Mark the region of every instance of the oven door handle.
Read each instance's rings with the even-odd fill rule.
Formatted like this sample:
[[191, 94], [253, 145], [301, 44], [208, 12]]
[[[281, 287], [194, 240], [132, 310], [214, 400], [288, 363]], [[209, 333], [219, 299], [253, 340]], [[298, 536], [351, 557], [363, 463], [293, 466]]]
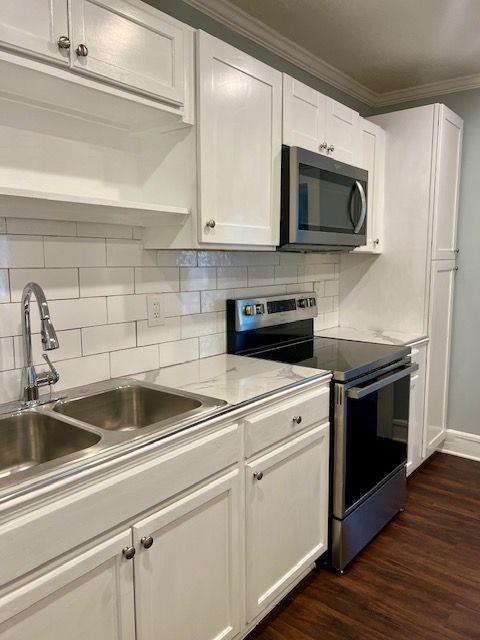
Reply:
[[353, 387], [347, 390], [347, 397], [351, 399], [360, 399], [393, 383], [403, 378], [411, 375], [411, 374], [419, 369], [419, 365], [413, 362], [412, 364], [391, 375], [365, 387]]

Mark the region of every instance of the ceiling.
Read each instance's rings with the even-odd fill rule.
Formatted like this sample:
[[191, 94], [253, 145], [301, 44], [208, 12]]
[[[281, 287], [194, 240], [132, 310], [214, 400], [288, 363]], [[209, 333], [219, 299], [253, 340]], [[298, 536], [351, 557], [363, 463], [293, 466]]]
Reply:
[[[381, 102], [381, 95], [390, 92], [400, 93], [411, 88], [433, 83], [446, 90], [456, 90], [454, 80], [480, 73], [480, 0], [228, 0], [220, 0], [219, 5], [237, 7], [253, 18], [258, 27], [263, 25], [281, 35], [283, 46], [286, 38], [315, 58], [343, 72], [347, 86], [349, 78], [365, 88], [371, 97], [369, 103]], [[239, 23], [245, 26], [246, 22], [241, 20], [243, 12], [238, 12]], [[197, 0], [197, 4], [213, 5], [212, 0], [201, 2]], [[480, 75], [477, 82], [480, 87]]]

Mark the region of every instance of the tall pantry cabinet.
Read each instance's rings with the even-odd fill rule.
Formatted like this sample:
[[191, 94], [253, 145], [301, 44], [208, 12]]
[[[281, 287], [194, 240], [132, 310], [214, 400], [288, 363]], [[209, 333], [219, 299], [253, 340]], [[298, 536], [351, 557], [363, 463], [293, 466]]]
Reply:
[[[383, 254], [374, 259], [352, 255], [342, 257], [341, 325], [368, 329], [382, 328], [429, 337], [424, 380], [417, 380], [411, 391], [411, 430], [416, 430], [417, 449], [422, 453], [411, 466], [412, 470], [438, 448], [446, 437], [452, 315], [457, 250], [457, 225], [463, 127], [463, 121], [444, 104], [435, 104], [373, 116], [371, 120], [384, 129], [386, 134], [385, 203]], [[420, 434], [422, 446], [418, 447]]]

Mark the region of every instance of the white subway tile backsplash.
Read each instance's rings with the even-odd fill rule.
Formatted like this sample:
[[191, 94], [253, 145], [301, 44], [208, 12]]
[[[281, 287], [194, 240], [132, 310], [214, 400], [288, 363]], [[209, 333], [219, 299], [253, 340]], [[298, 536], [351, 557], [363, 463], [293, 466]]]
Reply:
[[159, 367], [159, 354], [157, 345], [152, 345], [117, 351], [110, 353], [110, 359], [111, 377], [117, 377], [124, 376], [151, 370]]
[[74, 268], [55, 269], [49, 268], [42, 269], [10, 269], [10, 276], [11, 298], [13, 302], [21, 301], [22, 294], [25, 284], [32, 282], [36, 282], [44, 289], [47, 300], [74, 298], [79, 298], [78, 269]]
[[201, 312], [204, 313], [214, 311], [223, 311], [226, 307], [226, 300], [234, 297], [234, 291], [230, 289], [223, 289], [225, 290], [207, 291], [201, 291]]
[[80, 285], [80, 296], [85, 297], [108, 296], [134, 294], [134, 269], [126, 267], [89, 267], [79, 269]]
[[[73, 330], [57, 331], [57, 335], [59, 343], [59, 348], [50, 352], [49, 356], [53, 363], [63, 360], [75, 358], [80, 358], [82, 354], [81, 332], [79, 328]], [[35, 365], [46, 365], [43, 356], [44, 350], [42, 345], [40, 333], [32, 335], [32, 356]], [[24, 365], [23, 344], [23, 340], [21, 336], [15, 336], [14, 341], [15, 367], [20, 368]]]
[[179, 269], [175, 267], [137, 267], [135, 270], [135, 293], [151, 293], [174, 292], [179, 291]]
[[60, 361], [55, 365], [60, 375], [60, 380], [55, 386], [56, 391], [84, 385], [102, 381], [110, 378], [110, 369], [109, 354], [104, 353], [95, 355]]
[[146, 295], [126, 295], [122, 296], [107, 297], [107, 307], [108, 323], [115, 323], [128, 322], [138, 320], [143, 320], [147, 318], [147, 300]]
[[[58, 333], [60, 348], [50, 354], [62, 377], [58, 389], [140, 372], [226, 352], [226, 333], [225, 306], [228, 298], [291, 294], [315, 289], [320, 312], [314, 327], [323, 328], [338, 325], [339, 266], [338, 257], [331, 254], [294, 254], [275, 252], [164, 250], [143, 250], [140, 230], [130, 227], [82, 222], [61, 224], [54, 221], [8, 221], [8, 230], [0, 217], [0, 402], [18, 399], [20, 392], [20, 371], [23, 361], [21, 333], [20, 298], [24, 284], [29, 280], [38, 281], [45, 290], [54, 324]], [[147, 320], [147, 301], [149, 294], [160, 294], [163, 323], [158, 326], [149, 326]], [[34, 362], [43, 365], [40, 335], [35, 333], [32, 341]], [[37, 305], [32, 305], [32, 329], [38, 333], [40, 327]]]
[[175, 342], [164, 343], [159, 345], [160, 367], [169, 366], [193, 360], [198, 359], [199, 353], [198, 338], [190, 338], [192, 339], [182, 340]]
[[202, 358], [220, 354], [225, 353], [226, 349], [226, 333], [223, 332], [212, 335], [204, 336], [199, 337], [199, 342], [200, 358]]
[[249, 266], [247, 270], [248, 272], [248, 286], [253, 287], [269, 285], [274, 280], [275, 268], [272, 266]]
[[84, 355], [92, 355], [97, 353], [101, 353], [136, 347], [136, 326], [134, 322], [129, 323], [104, 325], [86, 328], [82, 329], [82, 351]]
[[50, 267], [66, 267], [70, 266], [85, 267], [106, 266], [106, 257], [105, 240], [100, 238], [52, 237], [45, 237], [45, 266]]
[[18, 369], [0, 372], [0, 403], [4, 403], [14, 401], [19, 399], [21, 394], [21, 370]]
[[5, 338], [0, 338], [0, 371], [10, 370], [15, 368], [14, 350], [12, 337], [7, 337]]
[[[78, 298], [80, 299], [62, 300], [54, 300], [49, 303], [50, 314], [53, 322], [56, 329], [61, 330], [71, 329], [106, 324], [107, 320], [106, 303], [105, 298]], [[38, 322], [38, 317], [33, 322]]]
[[0, 235], [0, 267], [6, 268], [37, 267], [44, 267], [44, 254], [43, 237], [21, 235], [17, 236], [13, 235]]
[[166, 293], [161, 295], [161, 303], [164, 317], [180, 316], [198, 313], [200, 312], [200, 292], [181, 292], [179, 293]]
[[76, 222], [77, 230], [76, 234], [80, 237], [94, 237], [105, 238], [128, 239], [133, 239], [133, 231], [132, 227], [121, 225], [84, 222]]
[[247, 267], [219, 267], [217, 270], [217, 285], [219, 289], [223, 289], [243, 287], [247, 286]]
[[7, 233], [11, 234], [15, 234], [61, 236], [76, 236], [76, 222], [51, 220], [27, 219], [7, 218]]
[[197, 267], [197, 253], [192, 250], [159, 250], [157, 253], [157, 264], [160, 266]]
[[181, 318], [177, 317], [171, 317], [169, 318], [164, 318], [164, 321], [162, 325], [154, 326], [149, 326], [147, 321], [143, 320], [137, 322], [137, 345], [142, 346], [178, 340], [181, 338]]
[[130, 240], [106, 239], [107, 266], [156, 266], [156, 252], [152, 250], [148, 251], [143, 249], [142, 242], [137, 240]]
[[216, 269], [212, 267], [182, 267], [180, 270], [180, 287], [182, 291], [199, 291], [216, 289], [217, 281]]
[[210, 334], [214, 334], [225, 329], [225, 323], [222, 324], [223, 316], [220, 320], [218, 312], [211, 312], [209, 313], [202, 313], [193, 315], [183, 316], [181, 319], [181, 334], [182, 338], [188, 338], [201, 336]]
[[10, 300], [9, 274], [7, 269], [0, 269], [0, 303], [9, 302]]

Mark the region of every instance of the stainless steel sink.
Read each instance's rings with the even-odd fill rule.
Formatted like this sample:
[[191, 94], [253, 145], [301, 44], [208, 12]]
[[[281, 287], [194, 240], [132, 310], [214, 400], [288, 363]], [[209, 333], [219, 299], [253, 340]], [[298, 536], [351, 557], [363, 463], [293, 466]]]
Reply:
[[182, 394], [173, 393], [169, 391], [137, 384], [133, 384], [119, 387], [100, 393], [60, 403], [54, 407], [54, 411], [84, 423], [109, 431], [134, 431], [157, 424], [178, 419], [207, 406], [203, 398]]
[[0, 479], [8, 477], [50, 461], [58, 459], [91, 447], [99, 442], [101, 436], [92, 432], [69, 424], [47, 414], [31, 411], [24, 412], [0, 419]]

